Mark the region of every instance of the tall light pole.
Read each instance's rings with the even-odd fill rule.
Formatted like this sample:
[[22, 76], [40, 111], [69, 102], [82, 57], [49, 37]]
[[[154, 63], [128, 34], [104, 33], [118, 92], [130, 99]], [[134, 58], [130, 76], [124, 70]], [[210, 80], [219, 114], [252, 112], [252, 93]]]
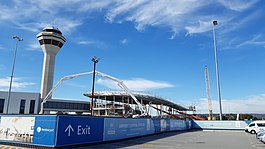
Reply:
[[14, 36], [11, 38], [16, 39], [16, 45], [14, 54], [12, 67], [10, 81], [9, 89], [7, 99], [7, 100], [6, 114], [8, 114], [9, 103], [10, 101], [10, 97], [12, 86], [13, 79], [14, 75], [14, 71], [16, 59], [17, 51], [18, 47], [18, 43], [19, 41], [23, 41], [23, 39], [17, 36]]
[[92, 86], [92, 90], [91, 105], [91, 109], [90, 107], [91, 111], [91, 115], [93, 116], [94, 114], [93, 109], [94, 103], [93, 99], [94, 101], [94, 91], [95, 81], [95, 77], [96, 65], [99, 61], [100, 59], [95, 56], [92, 58], [92, 60], [94, 64], [93, 77]]
[[217, 22], [215, 19], [213, 22], [213, 30], [214, 46], [215, 61], [216, 69], [216, 77], [218, 92], [219, 107], [220, 109], [220, 120], [222, 120], [222, 107], [221, 98], [220, 83], [219, 76], [218, 61], [217, 49], [216, 46], [217, 48], [216, 43], [216, 39], [215, 26], [219, 24]]

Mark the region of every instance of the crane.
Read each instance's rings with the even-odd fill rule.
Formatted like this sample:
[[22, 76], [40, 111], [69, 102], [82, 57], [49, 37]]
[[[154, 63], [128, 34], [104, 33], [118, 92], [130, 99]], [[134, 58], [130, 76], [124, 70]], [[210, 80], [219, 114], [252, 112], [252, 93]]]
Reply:
[[208, 100], [208, 104], [209, 116], [209, 120], [213, 120], [213, 115], [212, 104], [210, 92], [210, 83], [208, 69], [207, 64], [205, 67], [205, 74], [206, 88], [206, 93]]
[[[123, 81], [111, 76], [101, 72], [97, 71], [95, 71], [95, 74], [100, 76], [103, 77], [110, 79], [118, 83], [118, 86], [122, 89], [129, 95], [130, 95], [135, 102], [138, 106], [142, 114], [140, 115], [146, 115], [146, 111], [145, 109], [135, 96], [134, 96], [128, 88], [123, 82]], [[41, 103], [41, 108], [39, 114], [43, 114], [44, 112], [44, 103], [46, 103], [50, 98], [53, 92], [60, 86], [62, 82], [78, 77], [91, 74], [93, 73], [93, 71], [91, 72], [87, 72], [75, 74], [67, 76], [62, 77], [57, 83], [49, 92], [43, 99]]]

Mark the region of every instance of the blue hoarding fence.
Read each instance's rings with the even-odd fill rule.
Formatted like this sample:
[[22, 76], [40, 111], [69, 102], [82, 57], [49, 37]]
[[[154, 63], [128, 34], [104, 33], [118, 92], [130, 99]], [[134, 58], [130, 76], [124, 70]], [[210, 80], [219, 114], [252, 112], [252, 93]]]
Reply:
[[103, 132], [104, 118], [100, 117], [96, 117], [78, 116], [59, 116], [58, 119], [58, 124], [57, 139], [56, 146], [61, 146], [78, 144], [87, 143], [98, 142], [102, 142], [103, 140]]
[[105, 118], [104, 123], [105, 121], [104, 128], [104, 141], [106, 141], [122, 139], [133, 137], [146, 135], [151, 134], [153, 134], [155, 131], [154, 125], [152, 119], [133, 119], [115, 118]]
[[35, 145], [44, 146], [54, 147], [55, 145], [56, 136], [57, 130], [57, 116], [28, 116], [10, 115], [0, 116], [0, 141], [3, 142], [7, 142], [23, 144]]
[[34, 135], [32, 144], [44, 146], [49, 146], [54, 147], [55, 145], [57, 129], [57, 116], [36, 116], [35, 119], [34, 131]]
[[122, 118], [96, 117], [84, 116], [55, 115], [39, 115], [35, 116], [9, 115], [0, 116], [0, 142], [7, 142], [23, 144], [53, 147], [74, 145], [88, 143], [116, 140], [152, 134], [170, 131], [183, 130], [190, 129], [191, 121], [187, 120], [186, 121], [170, 119], [164, 119], [138, 118], [140, 119]]

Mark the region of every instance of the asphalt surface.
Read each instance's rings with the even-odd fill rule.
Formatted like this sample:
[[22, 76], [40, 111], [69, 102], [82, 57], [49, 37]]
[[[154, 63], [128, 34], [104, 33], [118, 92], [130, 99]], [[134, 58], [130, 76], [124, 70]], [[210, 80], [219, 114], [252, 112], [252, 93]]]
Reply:
[[[113, 142], [101, 143], [83, 146], [67, 147], [64, 148], [83, 149], [118, 149], [122, 148], [127, 149], [265, 149], [265, 144], [256, 139], [254, 135], [246, 133], [243, 131], [231, 131], [226, 130], [222, 131], [204, 131], [174, 132], [170, 132], [159, 134], [131, 139]], [[0, 145], [0, 149], [21, 149], [26, 147], [16, 147], [12, 146]]]
[[128, 140], [123, 140], [123, 141], [100, 144], [96, 144], [87, 146], [80, 147], [76, 147], [76, 149], [116, 149], [120, 148], [131, 149], [172, 149], [265, 149], [265, 144], [256, 139], [254, 135], [246, 133], [243, 131], [229, 131], [201, 131], [179, 132], [171, 132], [142, 137]]

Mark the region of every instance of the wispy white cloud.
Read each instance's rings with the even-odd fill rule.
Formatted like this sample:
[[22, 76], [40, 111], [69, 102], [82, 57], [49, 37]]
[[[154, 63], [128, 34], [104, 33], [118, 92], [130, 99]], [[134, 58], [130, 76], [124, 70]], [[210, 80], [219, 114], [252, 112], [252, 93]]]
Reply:
[[74, 31], [76, 27], [77, 27], [83, 24], [84, 23], [80, 20], [73, 19], [67, 18], [57, 18], [55, 19], [54, 19], [53, 23], [48, 25], [49, 26], [55, 26], [52, 24], [56, 24], [57, 27], [60, 28], [61, 31], [67, 34], [68, 34]]
[[257, 34], [249, 38], [247, 37], [240, 37], [238, 36], [230, 38], [221, 38], [221, 40], [219, 40], [221, 47], [222, 50], [232, 50], [230, 49], [236, 50], [241, 49], [245, 47], [249, 47], [253, 46], [260, 47], [264, 47], [265, 49], [265, 44], [264, 35], [262, 34]]
[[242, 11], [249, 8], [250, 7], [257, 2], [259, 1], [255, 0], [251, 0], [253, 1], [245, 0], [235, 0], [231, 1], [223, 0], [218, 0], [222, 5], [228, 9], [229, 9], [237, 11]]
[[[250, 13], [244, 17], [236, 20], [233, 18], [224, 17], [223, 19], [226, 19], [217, 26], [217, 31], [219, 36], [218, 41], [220, 44], [218, 45], [222, 46], [221, 49], [226, 50], [236, 49], [240, 47], [238, 46], [246, 41], [246, 36], [230, 36], [233, 31], [244, 28], [248, 23], [258, 19], [263, 14], [262, 10], [257, 10], [255, 11]], [[223, 29], [218, 29], [221, 28]], [[247, 35], [250, 36], [252, 35]], [[253, 35], [256, 36], [258, 35]]]
[[120, 1], [115, 4], [115, 6], [110, 9], [106, 16], [106, 20], [110, 22], [113, 22], [114, 20], [117, 16], [123, 14], [121, 13], [126, 13], [129, 11], [127, 10], [137, 9], [138, 6], [140, 6], [146, 2], [142, 0], [137, 0], [139, 1]]
[[[265, 94], [259, 94], [261, 95], [257, 95], [239, 99], [222, 99], [222, 107], [223, 113], [265, 113], [265, 108], [264, 110], [265, 105], [264, 100], [265, 102]], [[208, 101], [206, 98], [203, 98], [199, 99], [194, 99], [192, 105], [195, 105], [198, 113], [208, 113]], [[214, 113], [219, 113], [219, 102], [216, 100], [212, 100], [213, 110]], [[187, 105], [190, 105], [190, 103], [185, 102], [187, 101], [182, 101]]]
[[[23, 81], [23, 78], [15, 78], [13, 79], [12, 88], [14, 89], [18, 89], [25, 88], [29, 86], [35, 85], [35, 83], [31, 82], [29, 82]], [[3, 90], [7, 90], [9, 87], [10, 82], [10, 78], [8, 77], [4, 78], [0, 78], [0, 89]]]
[[41, 28], [45, 27], [45, 23], [27, 23], [13, 22], [16, 26], [16, 28], [23, 30], [26, 30], [32, 32], [39, 32]]
[[257, 35], [254, 36], [254, 37], [249, 40], [242, 42], [236, 46], [239, 47], [237, 48], [244, 46], [260, 46], [265, 47], [265, 42], [264, 37], [263, 39], [261, 34]]
[[10, 11], [11, 8], [7, 6], [1, 4], [0, 7], [0, 20], [11, 20], [15, 18], [16, 18], [15, 12]]
[[94, 46], [100, 49], [106, 49], [107, 48], [107, 44], [101, 41], [93, 40], [79, 40], [74, 42], [76, 42], [76, 44], [81, 45], [89, 45]]
[[[228, 14], [225, 16], [219, 17], [218, 20], [219, 23], [217, 27], [216, 26], [217, 30], [222, 37], [221, 39], [225, 36], [229, 35], [232, 32], [241, 29], [248, 25], [250, 23], [257, 20], [258, 18], [262, 16], [263, 12], [263, 10], [257, 9], [254, 10], [256, 11], [252, 11], [248, 13], [248, 14], [243, 17], [242, 18], [239, 14], [238, 16], [240, 17], [235, 17], [238, 15], [228, 15]], [[224, 42], [227, 43], [227, 42], [228, 41]], [[223, 29], [218, 29], [221, 28]], [[227, 39], [230, 40], [232, 39]]]
[[123, 44], [127, 44], [129, 42], [128, 39], [125, 38], [121, 40], [120, 43]]
[[[100, 1], [96, 0], [85, 1], [83, 0], [60, 0], [56, 1], [50, 0], [36, 0], [25, 3], [21, 1], [15, 0], [0, 6], [0, 20], [11, 22], [21, 29], [37, 32], [41, 28], [48, 25], [51, 26], [56, 26], [61, 29], [64, 33], [69, 34], [85, 22], [92, 17], [91, 13], [100, 11], [105, 14], [106, 21], [110, 23], [121, 23], [126, 21], [135, 23], [135, 28], [139, 31], [143, 31], [146, 27], [150, 26], [168, 28], [172, 33], [171, 40], [181, 31], [185, 31], [189, 34], [203, 33], [209, 31], [212, 19], [220, 18], [224, 23], [228, 24], [236, 18], [240, 12], [244, 11], [256, 4], [257, 0], [250, 1], [244, 0], [229, 1], [223, 0], [214, 1], [202, 0], [189, 0], [183, 1], [161, 0], [152, 1], [140, 0], [115, 1], [105, 0]], [[222, 6], [225, 8], [221, 12], [210, 9], [208, 13], [201, 12], [202, 9], [217, 7]]]
[[185, 28], [187, 31], [187, 35], [189, 34], [202, 33], [208, 31], [212, 28], [211, 25], [212, 27], [212, 22], [209, 22], [209, 20], [207, 21], [203, 21], [199, 20], [198, 24], [200, 25], [195, 24], [190, 26], [186, 26]]
[[82, 41], [77, 41], [77, 44], [82, 45], [96, 44], [98, 42], [86, 40], [80, 40]]
[[45, 21], [37, 22], [25, 23], [15, 22], [13, 23], [17, 25], [17, 28], [33, 32], [38, 32], [43, 28], [47, 26], [55, 26], [59, 28], [64, 34], [69, 34], [75, 30], [75, 28], [81, 25], [82, 25], [82, 21], [73, 19], [63, 18], [54, 18], [53, 21]]
[[0, 46], [0, 50], [5, 50], [5, 49], [1, 44]]
[[[138, 79], [127, 80], [123, 80], [124, 84], [131, 90], [138, 91], [143, 91], [159, 89], [164, 88], [168, 88], [173, 87], [175, 86], [171, 84], [166, 82], [156, 81], [149, 80], [141, 78], [136, 78]], [[117, 84], [117, 83], [111, 80], [103, 79], [98, 79], [97, 82], [99, 84], [112, 89], [120, 89]]]
[[78, 11], [84, 11], [82, 12], [97, 10], [95, 11], [101, 10], [105, 8], [110, 6], [111, 4], [115, 3], [115, 1], [107, 0], [99, 0], [101, 1], [96, 0], [92, 0], [92, 2], [91, 0], [89, 4], [88, 2], [82, 4], [79, 10], [78, 8]]
[[25, 50], [32, 51], [42, 51], [41, 48], [40, 44], [37, 42], [29, 44], [27, 49]]
[[86, 86], [85, 85], [77, 84], [79, 83], [69, 82], [65, 82], [66, 85], [77, 88], [84, 88], [85, 90]]
[[[172, 36], [168, 39], [173, 39], [179, 32], [187, 30], [187, 34], [203, 33], [211, 30], [212, 20], [218, 18], [224, 23], [228, 22], [237, 16], [237, 11], [243, 11], [252, 6], [257, 2], [238, 1], [228, 4], [221, 0], [219, 2], [215, 1], [208, 1], [204, 0], [199, 2], [195, 0], [181, 1], [164, 0], [150, 1], [138, 0], [140, 1], [118, 1], [114, 7], [111, 7], [106, 16], [106, 18], [110, 23], [114, 22], [118, 22], [129, 21], [135, 23], [135, 28], [139, 31], [143, 31], [147, 26], [164, 27], [168, 27], [172, 32]], [[226, 9], [221, 12], [213, 11], [210, 13], [203, 13], [200, 11], [204, 8], [217, 6], [218, 5], [223, 5]]]
[[135, 26], [137, 30], [141, 31], [145, 29], [145, 27], [150, 26], [164, 26], [177, 29], [178, 31], [184, 29], [182, 28], [178, 28], [180, 23], [183, 16], [191, 10], [201, 4], [202, 3], [193, 4], [195, 5], [190, 5], [192, 1], [172, 1], [168, 0], [164, 1], [159, 0], [157, 1], [148, 1], [140, 0], [138, 1], [122, 1], [117, 3], [116, 7], [112, 8], [108, 13], [106, 16], [109, 21], [112, 22], [116, 19], [119, 20], [129, 21], [134, 22], [136, 26]]
[[178, 34], [178, 30], [174, 27], [172, 28], [171, 29], [171, 34], [172, 32], [171, 37], [168, 38], [171, 40], [173, 40], [176, 36]]
[[70, 15], [64, 15], [64, 13], [61, 13], [60, 8], [65, 8], [63, 9], [64, 11], [65, 9], [66, 13], [68, 8], [73, 8], [73, 10], [68, 9], [73, 13], [77, 10], [72, 6], [76, 6], [75, 5], [74, 1], [70, 1], [60, 0], [55, 2], [50, 0], [45, 1], [37, 0], [33, 1], [29, 1], [26, 3], [24, 3], [20, 1], [15, 0], [15, 1], [9, 3], [14, 3], [11, 5], [4, 5], [0, 6], [0, 20], [3, 20], [8, 21], [13, 24], [14, 24], [16, 28], [17, 28], [34, 32], [37, 32], [42, 28], [46, 26], [55, 26], [59, 28], [66, 34], [72, 32], [75, 28], [83, 23], [81, 20], [77, 20], [78, 17], [75, 18]]
[[101, 79], [99, 79], [95, 82], [98, 83], [98, 84], [106, 87], [111, 89], [118, 90], [120, 89], [117, 82], [111, 80], [103, 79], [99, 78]]

